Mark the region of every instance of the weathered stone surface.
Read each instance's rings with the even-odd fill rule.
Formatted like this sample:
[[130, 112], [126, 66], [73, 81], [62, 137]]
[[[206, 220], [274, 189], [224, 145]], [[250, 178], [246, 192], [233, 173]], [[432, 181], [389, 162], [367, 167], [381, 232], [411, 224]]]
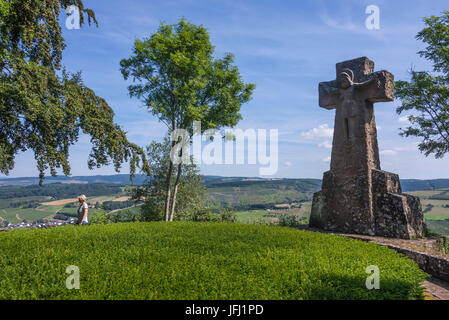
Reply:
[[319, 83], [319, 106], [328, 109], [336, 109], [332, 153], [330, 171], [324, 173], [322, 190], [314, 195], [310, 222], [310, 226], [332, 231], [403, 238], [422, 237], [425, 227], [421, 206], [418, 198], [402, 194], [398, 175], [381, 171], [380, 164], [373, 104], [377, 102], [394, 101], [394, 76], [387, 71], [374, 72], [374, 62], [365, 57], [337, 63], [337, 80]]

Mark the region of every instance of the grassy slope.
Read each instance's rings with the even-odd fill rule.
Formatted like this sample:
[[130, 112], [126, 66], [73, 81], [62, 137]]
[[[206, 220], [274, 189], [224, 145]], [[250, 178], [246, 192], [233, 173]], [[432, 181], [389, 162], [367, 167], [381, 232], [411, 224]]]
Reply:
[[[138, 223], [103, 225], [80, 227], [69, 226], [47, 230], [21, 230], [0, 234], [0, 269], [5, 276], [0, 277], [0, 299], [385, 299], [400, 299], [421, 298], [422, 294], [419, 284], [426, 276], [414, 262], [385, 247], [341, 237], [286, 228], [237, 224], [178, 223]], [[64, 286], [68, 275], [64, 272], [69, 264], [80, 267], [81, 290], [69, 290]], [[365, 283], [367, 276], [365, 268], [376, 264], [380, 269], [380, 290], [366, 290]]]

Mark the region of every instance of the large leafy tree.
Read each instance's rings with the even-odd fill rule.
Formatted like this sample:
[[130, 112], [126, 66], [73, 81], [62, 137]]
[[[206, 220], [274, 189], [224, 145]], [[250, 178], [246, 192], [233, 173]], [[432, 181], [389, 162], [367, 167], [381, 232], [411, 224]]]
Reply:
[[401, 135], [406, 137], [413, 136], [418, 137], [422, 139], [418, 146], [420, 150], [427, 156], [434, 154], [436, 158], [442, 158], [449, 150], [449, 11], [444, 11], [441, 17], [433, 16], [424, 19], [425, 24], [425, 28], [419, 32], [416, 38], [427, 44], [426, 48], [418, 53], [419, 55], [429, 60], [433, 65], [433, 74], [426, 71], [419, 71], [411, 70], [411, 79], [409, 82], [405, 81], [396, 81], [396, 96], [401, 99], [402, 105], [396, 109], [399, 114], [407, 112], [412, 114], [408, 117], [410, 125], [401, 131]]
[[63, 50], [66, 46], [63, 39], [59, 22], [60, 10], [74, 4], [80, 11], [80, 25], [84, 24], [86, 19], [89, 24], [97, 24], [94, 12], [84, 7], [82, 0], [0, 0], [0, 172], [7, 175], [14, 168], [15, 158], [20, 151], [33, 150], [42, 183], [46, 170], [50, 169], [51, 175], [56, 175], [56, 170], [62, 168], [64, 174], [70, 175], [70, 166], [68, 161], [69, 147], [77, 141], [81, 132], [90, 135], [93, 146], [88, 163], [90, 169], [113, 163], [117, 172], [125, 161], [129, 161], [132, 176], [138, 166], [148, 172], [148, 167], [143, 150], [128, 141], [125, 133], [114, 121], [114, 113], [105, 100], [97, 96], [94, 91], [84, 85], [80, 73], [72, 74], [66, 72], [61, 63]]
[[[218, 59], [213, 57], [214, 50], [207, 31], [203, 26], [196, 26], [182, 18], [177, 24], [171, 25], [162, 24], [156, 32], [148, 38], [141, 40], [136, 40], [131, 57], [121, 61], [122, 74], [126, 80], [131, 79], [134, 83], [128, 87], [130, 96], [142, 100], [152, 114], [157, 116], [161, 122], [165, 123], [169, 134], [178, 129], [185, 129], [192, 133], [192, 126], [194, 121], [201, 121], [202, 131], [212, 128], [232, 127], [236, 125], [241, 118], [240, 109], [243, 104], [249, 101], [255, 87], [253, 84], [245, 84], [242, 80], [237, 67], [233, 63], [233, 54], [227, 54], [222, 58]], [[165, 219], [172, 221], [175, 213], [177, 188], [182, 178], [182, 163], [177, 164], [177, 169], [170, 158], [166, 184], [165, 207]], [[173, 191], [171, 189], [173, 169], [177, 170]], [[179, 141], [172, 141], [172, 148]]]

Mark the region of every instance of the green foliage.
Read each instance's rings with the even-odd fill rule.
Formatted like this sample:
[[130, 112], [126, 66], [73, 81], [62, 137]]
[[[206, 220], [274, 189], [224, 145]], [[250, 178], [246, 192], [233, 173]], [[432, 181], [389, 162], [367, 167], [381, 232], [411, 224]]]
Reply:
[[[226, 54], [224, 58], [216, 60], [213, 56], [214, 50], [207, 30], [202, 26], [197, 26], [182, 18], [177, 24], [169, 25], [162, 23], [157, 32], [145, 39], [135, 41], [132, 57], [121, 60], [121, 71], [125, 80], [131, 79], [134, 83], [128, 87], [130, 96], [137, 98], [145, 104], [150, 112], [166, 125], [170, 135], [177, 129], [189, 130], [190, 135], [187, 142], [183, 136], [177, 141], [171, 141], [171, 146], [190, 143], [190, 139], [193, 134], [193, 125], [195, 121], [201, 121], [201, 132], [211, 128], [219, 129], [225, 127], [234, 127], [242, 117], [239, 110], [243, 104], [249, 101], [255, 88], [255, 84], [245, 84], [242, 80], [238, 69], [234, 64], [234, 58], [232, 54]], [[184, 179], [182, 172], [184, 168], [184, 164], [177, 164], [176, 178], [174, 182], [175, 186], [172, 193], [171, 188], [174, 164], [170, 158], [164, 193], [164, 216], [166, 221], [172, 221], [178, 205], [177, 201], [178, 183]], [[182, 155], [179, 149], [177, 155]]]
[[439, 236], [437, 240], [437, 244], [439, 248], [439, 250], [445, 254], [449, 254], [449, 237], [447, 236]]
[[107, 211], [111, 211], [120, 209], [129, 208], [135, 205], [139, 202], [133, 201], [106, 201], [102, 203], [102, 208]]
[[107, 224], [109, 223], [109, 219], [106, 211], [102, 210], [97, 210], [89, 220], [89, 224], [91, 225], [100, 224]]
[[85, 8], [81, 0], [0, 0], [0, 125], [0, 172], [7, 175], [14, 168], [15, 157], [19, 152], [31, 149], [35, 155], [41, 184], [47, 169], [54, 176], [57, 170], [62, 168], [64, 175], [70, 175], [69, 154], [69, 147], [77, 141], [81, 132], [90, 135], [93, 146], [88, 163], [90, 169], [112, 163], [118, 172], [123, 162], [130, 161], [131, 176], [136, 171], [136, 167], [141, 166], [143, 170], [148, 171], [143, 150], [128, 141], [124, 131], [113, 122], [114, 112], [106, 102], [83, 84], [80, 73], [68, 74], [61, 66], [62, 53], [65, 47], [59, 23], [60, 9], [74, 4], [80, 8], [82, 25], [86, 15], [89, 23], [97, 23], [93, 11]]
[[[170, 159], [170, 142], [166, 137], [162, 143], [156, 142], [152, 142], [147, 148], [147, 157], [149, 165], [152, 169], [152, 174], [144, 185], [133, 189], [133, 199], [137, 200], [145, 197], [145, 202], [142, 208], [142, 216], [144, 221], [161, 221], [164, 217], [164, 212], [165, 190], [168, 176]], [[180, 220], [190, 220], [189, 217], [197, 215], [202, 211], [205, 205], [206, 189], [201, 183], [202, 179], [199, 174], [199, 170], [195, 164], [182, 163], [183, 168], [177, 195], [177, 201], [175, 213], [175, 219]], [[173, 190], [175, 176], [171, 177], [173, 183], [171, 185]]]
[[137, 208], [135, 207], [131, 209], [122, 210], [111, 214], [109, 214], [109, 219], [112, 223], [129, 222], [138, 222], [143, 220], [142, 217], [140, 210], [134, 210]]
[[180, 220], [186, 221], [197, 222], [218, 222], [218, 218], [216, 214], [213, 213], [211, 209], [205, 207], [201, 207], [194, 210], [192, 210], [187, 214], [183, 215]]
[[449, 75], [449, 11], [444, 11], [440, 17], [432, 16], [424, 19], [426, 27], [418, 33], [417, 38], [427, 44], [427, 47], [423, 50], [419, 52], [419, 55], [429, 60], [433, 63], [434, 71]]
[[131, 79], [137, 83], [129, 86], [130, 97], [135, 97], [142, 100], [152, 113], [158, 116], [160, 120], [166, 124], [170, 132], [176, 128], [191, 129], [194, 121], [202, 121], [202, 130], [224, 126], [235, 126], [241, 118], [240, 109], [241, 105], [249, 101], [255, 86], [243, 83], [237, 67], [233, 65], [233, 56], [227, 53], [223, 59], [213, 59], [214, 48], [210, 42], [209, 34], [203, 26], [196, 26], [182, 18], [177, 24], [171, 25], [161, 24], [157, 32], [145, 39], [135, 41], [132, 57], [121, 60], [121, 70], [125, 79]]
[[[97, 225], [84, 227], [70, 226], [44, 230], [22, 230], [0, 234], [0, 270], [9, 276], [1, 278], [0, 299], [213, 299], [259, 300], [288, 299], [422, 299], [422, 288], [419, 284], [428, 276], [411, 260], [386, 247], [342, 237], [278, 227], [229, 224], [172, 222], [142, 223]], [[365, 283], [367, 277], [366, 266], [377, 265], [381, 271], [380, 290], [366, 290]], [[79, 266], [81, 279], [80, 290], [67, 290], [65, 269], [70, 265]]]
[[229, 209], [224, 209], [220, 211], [219, 216], [219, 221], [224, 222], [236, 222], [237, 219], [236, 214], [235, 212]]
[[302, 224], [300, 221], [299, 217], [294, 215], [280, 215], [279, 218], [279, 225], [282, 226], [293, 227], [293, 228], [301, 226]]
[[409, 116], [410, 126], [401, 130], [401, 135], [407, 137], [412, 136], [421, 138], [422, 140], [418, 146], [420, 151], [427, 155], [434, 154], [436, 158], [442, 158], [449, 150], [449, 11], [445, 11], [440, 17], [433, 16], [424, 19], [426, 26], [422, 31], [418, 33], [417, 38], [427, 44], [426, 48], [419, 52], [420, 56], [430, 60], [433, 64], [433, 69], [437, 74], [433, 75], [428, 72], [418, 72], [411, 69], [411, 78], [410, 82], [404, 81], [397, 81], [395, 86], [396, 88], [396, 96], [401, 99], [402, 105], [396, 109], [398, 113], [409, 112], [413, 114]]

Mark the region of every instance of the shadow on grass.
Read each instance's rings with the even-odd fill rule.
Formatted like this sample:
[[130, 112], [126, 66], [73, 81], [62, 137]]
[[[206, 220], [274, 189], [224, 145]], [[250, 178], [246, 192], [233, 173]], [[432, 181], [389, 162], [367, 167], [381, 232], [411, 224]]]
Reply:
[[366, 285], [366, 279], [359, 276], [345, 276], [330, 274], [315, 282], [313, 286], [308, 290], [307, 299], [310, 300], [405, 300], [416, 299], [420, 300], [424, 298], [423, 294], [424, 290], [419, 283], [414, 284], [401, 279], [383, 279], [380, 276], [379, 289], [368, 289]]

